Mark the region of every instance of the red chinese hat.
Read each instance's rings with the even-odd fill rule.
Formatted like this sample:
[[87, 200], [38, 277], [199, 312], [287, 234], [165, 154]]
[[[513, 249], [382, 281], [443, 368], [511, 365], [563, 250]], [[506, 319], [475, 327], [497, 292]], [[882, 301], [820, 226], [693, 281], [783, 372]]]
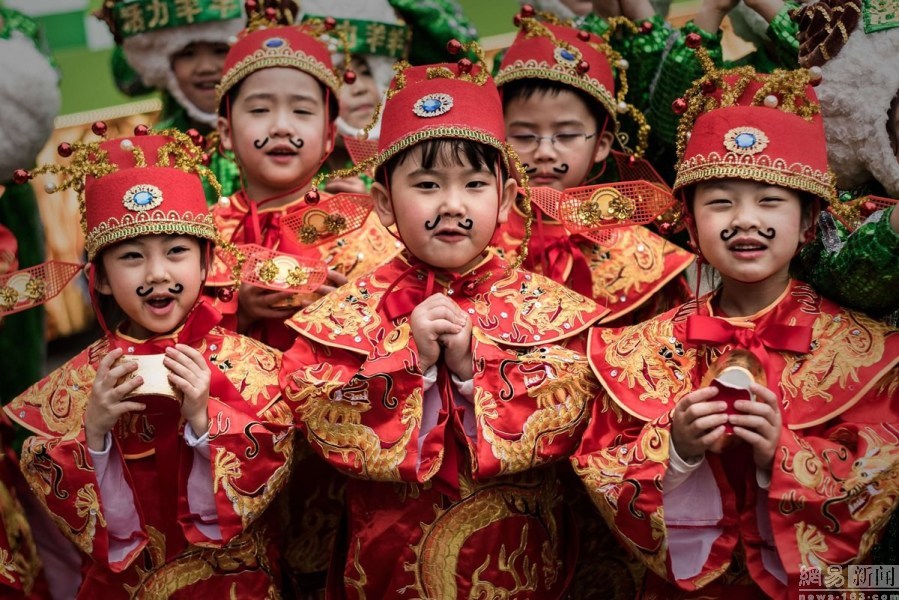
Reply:
[[499, 92], [484, 66], [464, 58], [455, 64], [451, 63], [413, 67], [405, 63], [397, 65], [397, 75], [391, 83], [384, 108], [375, 166], [379, 167], [400, 151], [427, 139], [442, 138], [465, 139], [486, 144], [498, 149], [506, 159], [505, 128]]
[[[166, 234], [183, 234], [216, 241], [216, 230], [206, 204], [201, 176], [207, 177], [214, 187], [218, 186], [213, 175], [203, 164], [202, 150], [185, 134], [172, 130], [156, 135], [146, 135], [146, 128], [138, 128], [140, 135], [91, 143], [60, 144], [60, 155], [72, 157], [69, 165], [63, 166], [53, 164], [38, 168], [26, 177], [48, 172], [62, 176], [60, 183], [47, 183], [47, 191], [72, 188], [78, 192], [82, 226], [88, 260], [94, 260], [102, 249], [117, 242], [143, 235]], [[98, 122], [93, 129], [103, 131]]]
[[[301, 24], [292, 24], [293, 15], [287, 12], [281, 13], [273, 9], [260, 13], [256, 6], [247, 5], [249, 23], [246, 29], [239, 34], [238, 39], [230, 49], [225, 60], [222, 79], [216, 89], [219, 105], [231, 88], [256, 71], [267, 68], [284, 67], [297, 69], [310, 75], [327, 87], [336, 96], [340, 91], [341, 79], [333, 64], [327, 40], [334, 41], [335, 37], [342, 40], [343, 49], [348, 47], [344, 33], [335, 30], [336, 22], [332, 19], [319, 20], [314, 19]], [[344, 77], [354, 78], [353, 74], [345, 73]], [[278, 21], [285, 21], [289, 23], [278, 25]]]
[[828, 166], [824, 127], [817, 98], [811, 83], [821, 78], [807, 70], [777, 70], [768, 75], [756, 73], [750, 66], [725, 71], [714, 68], [704, 49], [699, 48], [700, 59], [706, 70], [706, 75], [696, 81], [684, 97], [675, 101], [673, 109], [682, 114], [677, 136], [678, 165], [674, 189], [675, 193], [693, 184], [714, 179], [733, 178], [747, 179], [806, 192], [827, 201], [836, 200], [835, 179]]
[[[618, 115], [631, 114], [639, 129], [639, 140], [635, 154], [641, 155], [645, 147], [649, 128], [642, 113], [624, 100], [628, 89], [626, 75], [628, 63], [608, 42], [608, 38], [575, 28], [548, 13], [536, 13], [531, 6], [525, 5], [515, 19], [520, 31], [504, 56], [496, 77], [496, 84], [501, 87], [509, 82], [528, 79], [542, 79], [567, 85], [582, 91], [598, 102], [608, 114], [613, 123], [617, 123]], [[634, 33], [640, 30], [632, 23], [622, 19], [615, 25], [630, 26]], [[616, 77], [613, 66], [617, 69], [620, 84], [616, 87]], [[614, 34], [613, 26], [606, 35]]]

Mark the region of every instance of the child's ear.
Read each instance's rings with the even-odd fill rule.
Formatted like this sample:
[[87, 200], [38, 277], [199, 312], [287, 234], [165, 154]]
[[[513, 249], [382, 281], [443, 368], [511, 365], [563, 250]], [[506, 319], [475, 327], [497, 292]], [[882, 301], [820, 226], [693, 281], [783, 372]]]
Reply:
[[217, 120], [217, 128], [222, 148], [229, 151], [233, 150], [233, 147], [231, 135], [232, 132], [229, 120], [224, 117], [219, 116]]
[[371, 187], [370, 194], [373, 199], [375, 210], [382, 224], [386, 227], [390, 226], [396, 222], [392, 204], [387, 190], [385, 186], [378, 182], [374, 182]]
[[599, 163], [605, 160], [608, 156], [611, 150], [614, 139], [614, 135], [608, 131], [603, 131], [599, 136], [596, 145], [594, 155], [594, 163]]
[[99, 269], [92, 263], [88, 263], [84, 268], [89, 281], [91, 280], [91, 273], [93, 273], [93, 277], [94, 287], [97, 292], [102, 295], [112, 295], [112, 290], [106, 277], [103, 269]]
[[327, 128], [326, 134], [325, 153], [330, 154], [334, 149], [337, 132], [336, 125], [336, 121], [331, 121]]
[[800, 245], [811, 242], [814, 234], [814, 226], [818, 210], [818, 202], [808, 202], [804, 204], [801, 216], [800, 223]]
[[497, 224], [502, 224], [507, 222], [509, 213], [518, 195], [518, 184], [513, 178], [509, 177], [504, 183], [502, 189], [497, 220]]

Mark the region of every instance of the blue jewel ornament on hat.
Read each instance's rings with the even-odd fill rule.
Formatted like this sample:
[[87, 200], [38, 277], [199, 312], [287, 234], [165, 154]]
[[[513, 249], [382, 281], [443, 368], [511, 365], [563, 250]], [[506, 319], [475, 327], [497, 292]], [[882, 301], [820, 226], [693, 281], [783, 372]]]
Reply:
[[414, 105], [412, 110], [418, 117], [429, 118], [439, 116], [447, 113], [453, 107], [453, 98], [447, 94], [429, 94], [419, 99]]

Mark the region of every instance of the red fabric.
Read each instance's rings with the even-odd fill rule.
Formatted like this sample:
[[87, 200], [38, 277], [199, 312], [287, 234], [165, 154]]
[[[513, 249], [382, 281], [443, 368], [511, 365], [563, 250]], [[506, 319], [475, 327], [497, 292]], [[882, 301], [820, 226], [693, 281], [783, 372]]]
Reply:
[[[899, 332], [865, 316], [842, 309], [799, 282], [792, 282], [781, 298], [755, 316], [714, 325], [712, 297], [703, 298], [698, 304], [699, 323], [707, 326], [704, 345], [688, 339], [688, 322], [697, 309], [692, 303], [635, 326], [614, 330], [591, 331], [589, 360], [607, 395], [594, 405], [593, 419], [572, 462], [594, 501], [618, 536], [660, 577], [684, 590], [706, 589], [713, 595], [733, 584], [757, 585], [770, 597], [786, 597], [787, 588], [763, 567], [761, 553], [764, 545], [756, 507], [760, 495], [750, 446], [738, 443], [719, 454], [705, 453], [722, 501], [721, 533], [714, 542], [707, 560], [697, 575], [674, 583], [667, 548], [662, 482], [668, 466], [672, 410], [685, 395], [697, 388], [701, 370], [716, 357], [739, 344], [752, 347], [767, 343], [768, 387], [780, 394], [783, 422], [765, 504], [778, 554], [794, 589], [802, 566], [862, 563], [899, 497], [899, 485], [894, 474], [899, 461], [899, 414], [896, 409], [899, 354]], [[790, 340], [785, 322], [814, 333], [810, 347], [805, 336]], [[660, 596], [680, 598], [679, 591], [659, 592], [658, 581], [652, 586]], [[747, 333], [733, 331], [741, 326]]]
[[[84, 555], [83, 582], [78, 598], [129, 598], [129, 586], [167, 597], [226, 597], [234, 590], [247, 590], [251, 597], [263, 597], [278, 578], [274, 540], [262, 536], [259, 518], [273, 495], [285, 483], [292, 447], [292, 419], [281, 402], [277, 377], [281, 356], [257, 343], [216, 326], [218, 315], [203, 302], [189, 316], [184, 328], [171, 336], [142, 342], [117, 335], [100, 340], [28, 390], [3, 409], [9, 417], [36, 434], [26, 441], [22, 455], [22, 472], [40, 502], [52, 514], [62, 533], [74, 541]], [[201, 534], [188, 507], [186, 492], [192, 456], [180, 437], [183, 424], [169, 412], [156, 412], [120, 419], [113, 431], [113, 441], [124, 461], [126, 481], [133, 491], [141, 527], [138, 546], [120, 562], [109, 562], [109, 535], [103, 515], [103, 503], [86, 444], [82, 420], [98, 362], [114, 347], [122, 347], [130, 354], [158, 353], [178, 341], [190, 344], [208, 360], [212, 376], [207, 412], [210, 420], [209, 445], [216, 509], [222, 541], [210, 541]], [[41, 409], [50, 403], [57, 408], [52, 416]], [[160, 452], [160, 444], [175, 445]]]
[[[581, 358], [581, 332], [602, 314], [593, 303], [540, 276], [513, 269], [497, 257], [489, 257], [469, 272], [450, 279], [434, 274], [433, 290], [447, 294], [472, 318], [473, 400], [474, 432], [466, 432], [464, 403], [443, 365], [434, 388], [425, 392], [415, 341], [409, 334], [408, 305], [398, 307], [399, 318], [389, 318], [385, 298], [407, 291], [424, 294], [429, 276], [400, 257], [347, 285], [295, 316], [290, 324], [302, 334], [286, 356], [281, 381], [311, 447], [336, 468], [352, 476], [347, 486], [348, 522], [342, 575], [332, 577], [330, 595], [335, 598], [387, 598], [404, 588], [423, 598], [468, 598], [494, 587], [515, 598], [548, 600], [561, 597], [570, 579], [576, 545], [551, 464], [568, 455], [576, 441], [593, 392]], [[429, 431], [422, 423], [425, 407], [437, 420]], [[430, 404], [436, 392], [439, 405]]]

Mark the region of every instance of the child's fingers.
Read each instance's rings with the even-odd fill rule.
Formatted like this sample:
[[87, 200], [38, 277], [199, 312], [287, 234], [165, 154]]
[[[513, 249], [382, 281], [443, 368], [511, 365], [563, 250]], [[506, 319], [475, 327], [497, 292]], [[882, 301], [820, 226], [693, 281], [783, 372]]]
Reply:
[[704, 431], [708, 431], [720, 426], [722, 426], [728, 422], [728, 414], [721, 412], [716, 412], [700, 417], [694, 420], [691, 425], [700, 432]]
[[431, 321], [431, 332], [437, 335], [438, 337], [447, 334], [455, 334], [460, 332], [462, 328], [459, 324], [453, 321], [445, 319], [437, 319]]
[[98, 365], [97, 374], [97, 379], [104, 379], [109, 370], [113, 368], [114, 363], [123, 355], [123, 350], [119, 348], [116, 348], [103, 357]]
[[132, 401], [124, 401], [117, 403], [113, 409], [114, 414], [117, 416], [130, 412], [140, 412], [146, 409], [146, 404]]
[[195, 387], [194, 385], [185, 378], [177, 374], [173, 371], [168, 374], [168, 378], [171, 384], [183, 392], [188, 392]]
[[186, 380], [192, 380], [196, 378], [196, 373], [192, 370], [190, 366], [174, 360], [171, 356], [167, 356], [163, 362], [164, 366], [169, 370], [170, 374], [175, 374]]
[[733, 434], [754, 447], [768, 442], [767, 440], [755, 430], [735, 425], [733, 429]]
[[204, 357], [198, 350], [188, 345], [178, 343], [174, 348], [176, 352], [180, 352], [182, 356], [186, 356], [192, 364], [198, 367], [203, 371], [208, 370], [208, 366]]
[[337, 287], [344, 285], [348, 282], [348, 278], [344, 275], [332, 269], [328, 269], [327, 280], [333, 285]]
[[715, 387], [709, 386], [711, 387], [701, 388], [696, 390], [683, 397], [678, 403], [676, 409], [684, 412], [692, 406], [699, 403], [706, 402], [714, 397], [718, 393], [718, 389]]
[[[128, 360], [127, 361], [123, 361], [119, 364], [108, 370], [105, 378], [114, 380], [112, 382], [117, 382], [131, 373], [132, 373], [138, 369], [138, 362]], [[97, 378], [97, 380], [101, 379], [99, 372]]]
[[122, 398], [131, 393], [143, 384], [145, 380], [140, 376], [136, 376], [136, 377], [129, 379], [117, 386], [112, 390], [116, 404]]
[[779, 411], [778, 401], [774, 392], [768, 388], [761, 385], [753, 381], [750, 385], [750, 390], [763, 403]]
[[699, 437], [699, 441], [705, 448], [709, 448], [725, 434], [725, 429], [723, 425], [720, 425], [709, 432]]

